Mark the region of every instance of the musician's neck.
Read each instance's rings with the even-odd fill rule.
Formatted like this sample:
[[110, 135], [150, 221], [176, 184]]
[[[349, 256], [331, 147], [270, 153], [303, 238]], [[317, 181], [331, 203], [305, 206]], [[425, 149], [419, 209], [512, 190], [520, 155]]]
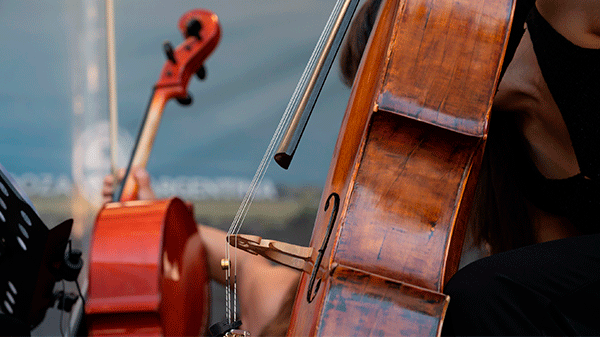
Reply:
[[596, 1], [578, 0], [537, 0], [536, 5], [540, 13], [552, 26], [558, 32], [574, 44], [584, 48], [596, 49], [600, 49], [600, 8]]

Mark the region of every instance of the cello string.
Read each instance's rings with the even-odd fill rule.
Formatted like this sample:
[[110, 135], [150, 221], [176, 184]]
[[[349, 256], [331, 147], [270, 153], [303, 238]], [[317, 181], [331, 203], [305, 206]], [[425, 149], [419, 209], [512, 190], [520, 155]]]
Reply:
[[[244, 220], [250, 205], [255, 194], [256, 188], [261, 181], [269, 165], [270, 158], [274, 152], [276, 144], [283, 134], [284, 127], [288, 124], [292, 116], [291, 109], [286, 109], [264, 155], [242, 202], [230, 227], [227, 234], [228, 238], [227, 240], [229, 243], [229, 237], [235, 233], [239, 232], [239, 228]], [[232, 308], [231, 301], [231, 296], [229, 284], [231, 275], [230, 268], [226, 268], [226, 277], [228, 285], [226, 291], [226, 305], [227, 317], [230, 322], [232, 316], [231, 312]], [[230, 261], [230, 245], [226, 243], [226, 257], [227, 261]], [[308, 77], [304, 73], [298, 85], [299, 88], [307, 79]], [[292, 100], [298, 100], [299, 92], [297, 89], [292, 96]], [[234, 293], [234, 297], [238, 294]], [[234, 289], [236, 288], [234, 284]]]
[[[323, 31], [298, 83], [270, 142], [236, 214], [228, 231], [227, 236], [226, 259], [231, 262], [230, 245], [229, 243], [231, 235], [238, 234], [244, 221], [258, 189], [270, 164], [271, 159], [276, 151], [276, 145], [280, 142], [285, 130], [290, 123], [296, 106], [307, 86], [311, 75], [314, 71], [328, 39], [331, 34], [338, 16], [339, 16], [345, 0], [337, 0]], [[237, 250], [236, 248], [235, 259], [233, 290], [233, 308], [231, 301], [231, 291], [229, 285], [231, 274], [230, 270], [231, 266], [226, 270], [227, 287], [226, 292], [226, 308], [228, 320], [231, 322], [231, 316], [235, 320], [237, 316]], [[237, 249], [237, 238], [234, 245]], [[230, 313], [233, 309], [233, 315]]]
[[233, 296], [233, 309], [232, 311], [233, 317], [232, 321], [235, 322], [237, 317], [236, 312], [237, 314], [236, 297], [237, 295], [235, 290], [237, 287], [235, 278], [236, 278], [234, 273], [234, 280], [233, 285], [234, 289]]
[[284, 130], [289, 124], [294, 107], [300, 98], [303, 91], [306, 87], [310, 75], [314, 69], [317, 62], [338, 15], [345, 0], [338, 0], [330, 16], [305, 69], [288, 105], [265, 153], [239, 209], [228, 233], [229, 235], [239, 233], [240, 228], [247, 214], [248, 209], [252, 202], [255, 196], [257, 188], [263, 180], [264, 175], [270, 164], [270, 159], [274, 153], [276, 144], [280, 141]]
[[230, 295], [231, 297], [230, 286], [230, 276], [228, 270], [226, 270], [226, 316], [228, 323], [231, 323], [231, 310], [230, 306], [231, 304], [231, 300]]

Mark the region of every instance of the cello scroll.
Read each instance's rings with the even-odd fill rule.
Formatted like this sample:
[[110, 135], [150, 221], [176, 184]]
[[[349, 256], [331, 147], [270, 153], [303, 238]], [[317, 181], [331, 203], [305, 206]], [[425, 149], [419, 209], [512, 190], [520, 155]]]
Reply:
[[164, 108], [170, 99], [176, 99], [182, 104], [187, 105], [191, 104], [191, 97], [187, 91], [187, 86], [192, 75], [196, 74], [201, 78], [205, 77], [204, 62], [217, 46], [220, 38], [220, 28], [217, 16], [213, 13], [202, 9], [197, 9], [185, 13], [178, 22], [178, 27], [186, 40], [174, 49], [168, 42], [163, 45], [167, 58], [160, 73], [160, 77], [154, 86], [153, 93], [142, 124], [121, 188], [117, 192], [113, 201], [122, 201], [135, 200], [137, 195], [137, 186], [134, 179], [130, 175], [132, 167], [145, 168], [150, 155], [151, 150], [160, 122]]

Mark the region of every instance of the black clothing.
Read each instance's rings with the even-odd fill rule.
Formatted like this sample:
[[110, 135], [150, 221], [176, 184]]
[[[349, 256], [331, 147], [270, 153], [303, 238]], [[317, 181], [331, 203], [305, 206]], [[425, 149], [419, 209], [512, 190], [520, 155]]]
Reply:
[[600, 157], [596, 148], [600, 142], [600, 114], [598, 110], [600, 106], [600, 49], [586, 49], [573, 44], [553, 29], [551, 25], [542, 17], [534, 6], [527, 20], [527, 25], [542, 74], [566, 124], [579, 165], [581, 174], [565, 179], [549, 179], [544, 177], [530, 160], [526, 160], [530, 168], [522, 179], [521, 184], [524, 195], [537, 207], [550, 213], [567, 217], [583, 234], [600, 233], [600, 225], [595, 221], [597, 212], [600, 207]]
[[534, 5], [527, 22], [527, 26], [532, 40], [535, 53], [545, 81], [561, 113], [569, 132], [582, 174], [594, 180], [600, 179], [600, 157], [597, 152], [597, 146], [600, 142], [600, 133], [597, 128], [600, 124], [600, 115], [598, 111], [600, 104], [600, 49], [586, 49], [573, 44], [557, 32], [553, 28], [539, 13]]
[[447, 284], [444, 292], [450, 296], [450, 303], [444, 323], [442, 335], [502, 335], [506, 336], [523, 335], [600, 335], [600, 252], [600, 234], [595, 234], [541, 243], [494, 255], [474, 262], [461, 269]]
[[30, 336], [30, 330], [26, 324], [17, 319], [12, 316], [0, 313], [0, 336]]
[[529, 13], [533, 6], [534, 8], [535, 0], [518, 0], [516, 6], [513, 17], [510, 34], [508, 42], [501, 74], [501, 78], [506, 70], [506, 69], [513, 57], [516, 50], [525, 31], [524, 26]]

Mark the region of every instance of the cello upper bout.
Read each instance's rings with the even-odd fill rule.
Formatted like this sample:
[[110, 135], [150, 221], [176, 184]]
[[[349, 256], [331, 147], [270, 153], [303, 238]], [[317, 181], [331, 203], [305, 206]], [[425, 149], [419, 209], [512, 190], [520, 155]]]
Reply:
[[388, 61], [385, 71], [386, 75], [377, 101], [380, 109], [396, 113], [468, 135], [483, 137], [487, 134], [487, 127], [492, 98], [497, 86], [506, 43], [508, 39], [513, 4], [513, 0], [479, 1], [435, 1], [414, 0], [405, 2], [395, 25]]

